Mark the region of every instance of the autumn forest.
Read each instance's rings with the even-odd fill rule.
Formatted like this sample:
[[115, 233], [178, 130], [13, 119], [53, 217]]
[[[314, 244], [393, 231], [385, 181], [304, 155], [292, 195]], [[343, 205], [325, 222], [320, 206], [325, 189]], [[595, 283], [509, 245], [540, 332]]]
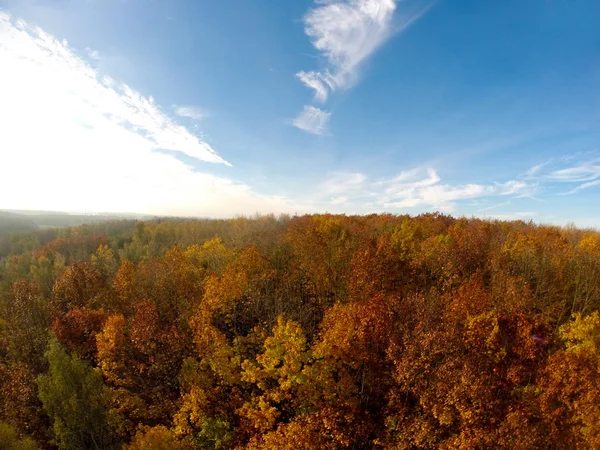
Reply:
[[199, 449], [598, 449], [600, 440], [600, 232], [527, 223], [455, 218], [437, 213], [413, 217], [393, 215], [349, 216], [340, 215], [262, 216], [224, 220], [155, 219], [147, 221], [119, 220], [67, 228], [12, 232], [0, 240], [0, 450], [58, 449], [188, 450]]

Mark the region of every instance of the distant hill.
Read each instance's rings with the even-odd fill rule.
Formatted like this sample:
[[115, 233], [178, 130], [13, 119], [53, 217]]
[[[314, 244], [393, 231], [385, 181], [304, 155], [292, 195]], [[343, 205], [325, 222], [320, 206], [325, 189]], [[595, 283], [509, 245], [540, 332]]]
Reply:
[[39, 229], [38, 225], [30, 218], [23, 215], [2, 211], [0, 211], [0, 237], [8, 233], [14, 232], [25, 231], [30, 231], [34, 230]]
[[136, 214], [118, 214], [112, 213], [90, 214], [72, 214], [63, 212], [43, 211], [0, 210], [0, 237], [13, 232], [19, 232], [30, 231], [49, 228], [57, 228], [74, 226], [124, 219], [135, 219], [146, 220], [151, 218], [151, 216]]

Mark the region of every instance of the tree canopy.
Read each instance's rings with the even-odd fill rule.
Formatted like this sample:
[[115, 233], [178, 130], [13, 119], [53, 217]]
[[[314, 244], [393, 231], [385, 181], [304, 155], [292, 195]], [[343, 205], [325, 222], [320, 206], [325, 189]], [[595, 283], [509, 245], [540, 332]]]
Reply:
[[0, 448], [13, 449], [347, 449], [370, 448], [409, 449], [527, 449], [600, 448], [600, 235], [592, 230], [452, 217], [440, 214], [347, 216], [325, 214], [296, 217], [260, 216], [227, 220], [182, 220], [121, 221], [7, 235], [0, 240]]

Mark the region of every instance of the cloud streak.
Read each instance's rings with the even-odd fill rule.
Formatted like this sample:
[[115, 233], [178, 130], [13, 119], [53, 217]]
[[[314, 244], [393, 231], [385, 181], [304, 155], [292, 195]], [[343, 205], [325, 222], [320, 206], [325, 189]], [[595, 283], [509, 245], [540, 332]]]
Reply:
[[[592, 188], [600, 185], [600, 158], [594, 157], [590, 159], [584, 160], [572, 157], [568, 157], [554, 163], [552, 168], [542, 172], [543, 168], [548, 166], [550, 162], [543, 163], [535, 166], [528, 170], [526, 174], [529, 178], [533, 178], [548, 183], [573, 184], [578, 183], [578, 185], [567, 191], [559, 194], [562, 195], [570, 195], [586, 189]], [[563, 164], [563, 167], [558, 166], [559, 162]], [[572, 165], [565, 165], [567, 161]]]
[[199, 108], [191, 106], [179, 106], [175, 108], [175, 112], [178, 116], [183, 117], [189, 118], [197, 121], [201, 121], [209, 117], [210, 115], [206, 110]]
[[594, 160], [584, 162], [574, 166], [556, 170], [553, 171], [548, 174], [548, 178], [552, 180], [564, 182], [586, 182], [597, 179], [600, 175], [600, 159], [592, 159]]
[[567, 192], [563, 193], [563, 195], [570, 195], [578, 192], [582, 190], [594, 187], [600, 185], [600, 179], [595, 179], [597, 180], [587, 182], [580, 185]]
[[537, 213], [532, 211], [525, 211], [521, 212], [517, 212], [501, 214], [489, 214], [483, 215], [483, 218], [494, 220], [510, 221], [517, 220], [533, 220], [533, 218], [537, 216]]

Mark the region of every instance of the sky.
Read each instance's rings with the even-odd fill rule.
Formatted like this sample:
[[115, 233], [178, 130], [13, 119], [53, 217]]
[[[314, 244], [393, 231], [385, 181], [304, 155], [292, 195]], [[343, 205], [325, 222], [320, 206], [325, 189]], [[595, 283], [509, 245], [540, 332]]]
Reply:
[[532, 220], [545, 223], [600, 227], [600, 0], [563, 0], [293, 0], [0, 0], [0, 208], [214, 217], [274, 213], [300, 214], [322, 212], [356, 214], [381, 213], [414, 214], [437, 211], [458, 216]]

